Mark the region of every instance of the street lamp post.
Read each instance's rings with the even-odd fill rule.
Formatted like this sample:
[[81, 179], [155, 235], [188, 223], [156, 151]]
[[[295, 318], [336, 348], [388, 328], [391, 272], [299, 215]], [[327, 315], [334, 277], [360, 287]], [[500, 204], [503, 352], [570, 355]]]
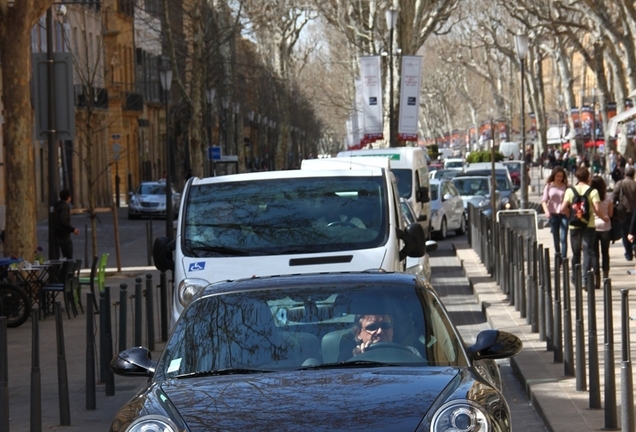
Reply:
[[394, 9], [388, 9], [385, 14], [386, 21], [389, 32], [389, 106], [389, 147], [394, 147], [395, 131], [393, 107], [394, 94], [393, 83], [393, 49], [394, 29], [396, 25], [398, 16], [398, 11]]
[[529, 40], [527, 35], [520, 34], [515, 36], [516, 53], [520, 63], [521, 87], [521, 117], [520, 121], [521, 127], [522, 156], [521, 165], [521, 196], [520, 205], [521, 209], [527, 209], [528, 193], [528, 179], [525, 153], [525, 96], [525, 61], [528, 51]]
[[227, 97], [222, 98], [223, 114], [224, 137], [223, 150], [223, 155], [227, 155], [228, 153], [228, 128], [227, 113], [229, 106], [229, 101]]
[[240, 106], [238, 102], [236, 103], [235, 103], [233, 108], [234, 114], [234, 154], [238, 156], [239, 152], [238, 151], [238, 137], [239, 133], [238, 129], [239, 125], [238, 119], [239, 119]]
[[166, 203], [166, 235], [171, 241], [174, 237], [172, 198], [171, 173], [171, 168], [170, 164], [171, 156], [169, 130], [169, 104], [170, 90], [172, 79], [172, 70], [166, 65], [160, 72], [160, 77], [161, 85], [164, 91], [165, 99], [166, 131], [166, 175], [165, 179]]
[[253, 144], [254, 146], [253, 137], [253, 124], [255, 113], [252, 109], [248, 112], [249, 128], [249, 154], [248, 159], [249, 163], [248, 163], [246, 168], [250, 171], [254, 171], [253, 163]]
[[[215, 98], [216, 93], [216, 89], [212, 88], [206, 89], [206, 99], [209, 107], [208, 128], [208, 144], [210, 148], [213, 146], [212, 132], [213, 116], [213, 105]], [[208, 174], [211, 178], [214, 174], [214, 163], [213, 159], [209, 156], [209, 172]]]

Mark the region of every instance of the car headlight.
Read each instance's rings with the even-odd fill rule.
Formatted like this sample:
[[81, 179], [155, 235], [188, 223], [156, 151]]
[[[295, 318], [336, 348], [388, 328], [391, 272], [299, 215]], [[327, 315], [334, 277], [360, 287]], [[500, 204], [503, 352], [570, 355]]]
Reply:
[[178, 289], [178, 299], [180, 303], [183, 307], [187, 306], [195, 295], [206, 287], [210, 283], [206, 280], [202, 279], [185, 279], [180, 282]]
[[431, 426], [431, 432], [490, 432], [490, 425], [486, 413], [480, 405], [468, 400], [456, 400], [447, 403], [437, 410], [433, 418]]
[[137, 419], [130, 424], [126, 430], [126, 432], [177, 432], [179, 431], [176, 425], [169, 418], [158, 415], [149, 415]]
[[138, 198], [137, 197], [133, 195], [130, 200], [130, 204], [133, 205], [138, 206], [139, 204]]

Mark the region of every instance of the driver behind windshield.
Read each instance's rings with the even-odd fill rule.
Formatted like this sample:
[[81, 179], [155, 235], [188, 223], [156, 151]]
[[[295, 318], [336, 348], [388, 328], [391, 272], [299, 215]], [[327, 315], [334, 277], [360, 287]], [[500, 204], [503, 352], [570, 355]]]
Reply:
[[363, 353], [371, 345], [380, 342], [387, 342], [389, 343], [393, 341], [393, 329], [391, 317], [388, 315], [356, 315], [354, 323], [355, 327], [354, 332], [357, 344], [353, 351], [354, 356]]

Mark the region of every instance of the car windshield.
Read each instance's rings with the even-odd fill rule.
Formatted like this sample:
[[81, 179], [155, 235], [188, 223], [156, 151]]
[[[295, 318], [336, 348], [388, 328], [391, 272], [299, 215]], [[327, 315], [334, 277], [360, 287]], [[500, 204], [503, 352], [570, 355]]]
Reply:
[[398, 190], [400, 196], [407, 199], [411, 197], [412, 183], [412, 170], [408, 169], [393, 169], [392, 167], [391, 171], [393, 172], [396, 179]]
[[462, 178], [464, 177], [457, 178], [457, 177], [453, 179], [453, 183], [458, 190], [461, 196], [485, 195], [489, 194], [489, 181], [485, 178]]
[[514, 162], [516, 163], [506, 163], [505, 165], [511, 173], [512, 172], [520, 172], [521, 168], [521, 165], [522, 164]]
[[[157, 380], [212, 374], [216, 371], [236, 370], [240, 371], [297, 369], [304, 367], [316, 367], [350, 361], [372, 361], [376, 364], [405, 364], [427, 366], [455, 366], [462, 363], [461, 344], [447, 319], [439, 300], [421, 284], [387, 286], [381, 283], [357, 283], [288, 286], [283, 288], [254, 289], [204, 296], [194, 301], [184, 312], [180, 318], [157, 366]], [[385, 344], [361, 354], [354, 352], [360, 332], [381, 333], [376, 326], [355, 327], [355, 323], [365, 325], [364, 317], [382, 316], [389, 325], [381, 328], [386, 333]]]
[[389, 233], [386, 192], [383, 177], [325, 177], [232, 182], [197, 185], [191, 188], [187, 198], [182, 236], [184, 255], [192, 257], [249, 256], [330, 252], [378, 247], [385, 243]]
[[137, 195], [165, 195], [166, 192], [165, 185], [159, 184], [143, 184], [139, 186], [136, 192]]
[[445, 166], [447, 168], [462, 168], [463, 166], [463, 161], [459, 160], [461, 161], [446, 161]]

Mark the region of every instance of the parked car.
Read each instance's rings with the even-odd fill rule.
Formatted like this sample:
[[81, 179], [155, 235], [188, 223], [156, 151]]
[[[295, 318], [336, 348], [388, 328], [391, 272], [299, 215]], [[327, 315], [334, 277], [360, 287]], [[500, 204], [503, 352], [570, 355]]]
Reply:
[[[519, 199], [515, 193], [518, 188], [515, 188], [508, 170], [504, 164], [496, 162], [495, 167], [496, 188], [501, 193], [501, 201], [498, 210], [507, 210], [520, 208], [520, 204]], [[490, 163], [480, 163], [476, 164], [471, 164], [462, 175], [477, 175], [492, 176], [492, 169]]]
[[[452, 181], [462, 198], [466, 220], [468, 220], [468, 207], [469, 203], [473, 205], [488, 216], [492, 215], [491, 194], [491, 177], [482, 175], [467, 175], [463, 176], [456, 176]], [[496, 208], [499, 208], [501, 200], [500, 193], [496, 191], [495, 202]]]
[[[406, 257], [406, 272], [422, 276], [429, 281], [431, 277], [431, 267], [429, 257], [429, 252], [437, 250], [438, 246], [436, 242], [431, 240], [426, 240], [426, 253], [420, 257]], [[405, 226], [409, 226], [417, 221], [417, 218], [413, 209], [410, 203], [405, 197], [400, 198], [401, 210]]]
[[454, 169], [460, 171], [464, 170], [464, 166], [465, 162], [463, 158], [448, 158], [444, 160], [444, 169]]
[[449, 180], [456, 176], [460, 171], [456, 169], [440, 169], [433, 171], [429, 171], [429, 177], [432, 179], [439, 179], [443, 178]]
[[473, 345], [465, 343], [432, 286], [423, 278], [411, 274], [369, 271], [251, 278], [209, 285], [195, 297], [182, 314], [158, 361], [152, 361], [148, 349], [137, 347], [122, 351], [110, 364], [111, 370], [119, 375], [151, 377], [144, 388], [117, 413], [109, 431], [161, 431], [166, 432], [224, 430], [327, 430], [350, 431], [374, 430], [409, 431], [511, 431], [511, 413], [503, 395], [501, 377], [495, 360], [513, 356], [523, 348], [519, 337], [505, 331], [485, 330], [479, 333]]
[[[128, 219], [136, 219], [143, 216], [148, 217], [166, 217], [166, 185], [165, 181], [158, 181], [154, 182], [142, 182], [135, 191], [129, 194], [128, 213]], [[173, 214], [176, 219], [178, 212], [181, 195], [172, 188], [172, 194]]]
[[444, 179], [431, 179], [430, 187], [432, 208], [431, 227], [431, 231], [433, 235], [440, 239], [445, 239], [449, 230], [454, 230], [458, 236], [465, 233], [466, 229], [466, 219], [464, 211], [463, 201], [460, 194], [452, 182], [452, 181]]

